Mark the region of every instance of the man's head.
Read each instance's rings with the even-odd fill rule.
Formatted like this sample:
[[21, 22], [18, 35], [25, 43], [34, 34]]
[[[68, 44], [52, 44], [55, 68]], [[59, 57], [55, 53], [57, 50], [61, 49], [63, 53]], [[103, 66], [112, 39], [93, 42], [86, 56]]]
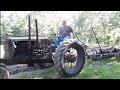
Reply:
[[62, 22], [63, 27], [64, 26], [66, 26], [66, 21], [64, 19]]

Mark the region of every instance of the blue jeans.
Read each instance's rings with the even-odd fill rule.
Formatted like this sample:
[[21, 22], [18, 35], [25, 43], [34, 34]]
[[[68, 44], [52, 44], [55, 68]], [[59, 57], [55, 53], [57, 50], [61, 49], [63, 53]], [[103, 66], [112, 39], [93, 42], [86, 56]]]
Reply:
[[61, 44], [59, 43], [65, 40], [70, 39], [71, 39], [71, 36], [66, 36], [64, 37], [61, 36], [57, 37], [57, 38], [55, 42], [55, 45], [58, 46]]

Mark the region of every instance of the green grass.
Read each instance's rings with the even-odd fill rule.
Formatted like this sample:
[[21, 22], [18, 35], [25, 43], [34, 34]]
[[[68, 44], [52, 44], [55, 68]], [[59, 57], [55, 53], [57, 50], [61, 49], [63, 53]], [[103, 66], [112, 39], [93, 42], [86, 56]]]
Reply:
[[[116, 61], [118, 60], [112, 59], [107, 59], [99, 61], [86, 60], [85, 64], [82, 70], [79, 75], [78, 75], [74, 77], [64, 78], [60, 78], [63, 79], [120, 79], [120, 62]], [[38, 70], [30, 72], [26, 72], [20, 73], [17, 74], [12, 76], [12, 78], [23, 79], [55, 79], [59, 77], [59, 75], [54, 68], [47, 68], [49, 69]]]
[[105, 60], [97, 61], [87, 60], [84, 66], [84, 67], [81, 72], [77, 77], [73, 77], [75, 78], [84, 79], [120, 79], [120, 62], [116, 61], [118, 60], [112, 59], [107, 59]]

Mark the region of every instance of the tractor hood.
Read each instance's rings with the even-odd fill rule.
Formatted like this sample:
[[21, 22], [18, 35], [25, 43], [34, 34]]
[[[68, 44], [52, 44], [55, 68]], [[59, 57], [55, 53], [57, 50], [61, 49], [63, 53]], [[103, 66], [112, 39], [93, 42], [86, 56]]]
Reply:
[[[9, 37], [5, 39], [8, 39], [6, 40], [18, 41], [28, 41], [30, 39], [27, 37]], [[38, 37], [39, 40], [44, 39], [49, 39], [46, 37]], [[36, 41], [36, 37], [31, 37], [31, 41]]]

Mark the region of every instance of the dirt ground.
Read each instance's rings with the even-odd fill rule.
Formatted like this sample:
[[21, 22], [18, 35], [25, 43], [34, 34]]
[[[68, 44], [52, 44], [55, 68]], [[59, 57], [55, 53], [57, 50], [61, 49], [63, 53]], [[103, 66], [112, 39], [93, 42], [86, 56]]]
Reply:
[[34, 66], [30, 67], [29, 67], [25, 64], [20, 64], [18, 65], [8, 65], [6, 66], [9, 71], [10, 75], [12, 75], [22, 72], [27, 72], [25, 71], [29, 72], [33, 71], [38, 69], [38, 68]]

